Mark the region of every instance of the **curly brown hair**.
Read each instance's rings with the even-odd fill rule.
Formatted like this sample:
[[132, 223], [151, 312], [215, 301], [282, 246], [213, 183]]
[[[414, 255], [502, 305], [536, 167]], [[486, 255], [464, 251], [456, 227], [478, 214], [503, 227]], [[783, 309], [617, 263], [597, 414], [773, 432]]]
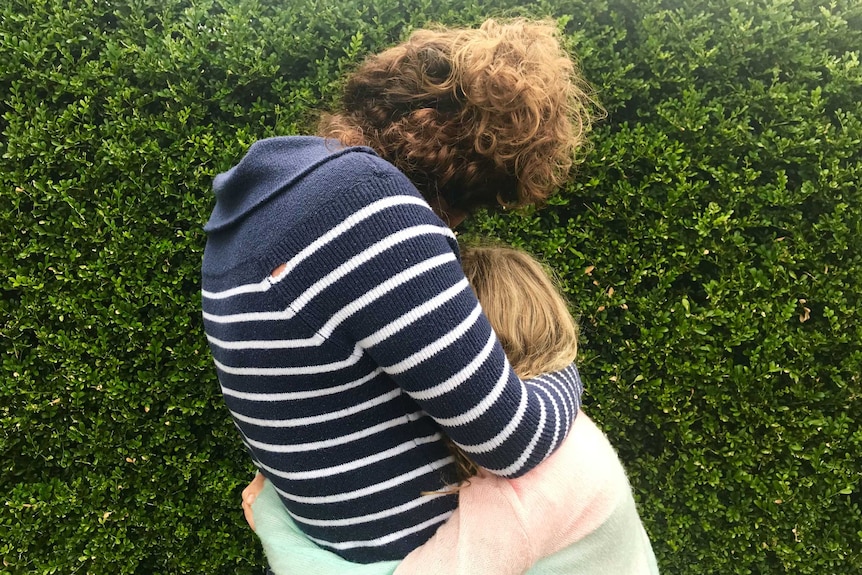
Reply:
[[500, 204], [514, 207], [542, 202], [565, 181], [591, 122], [593, 100], [571, 57], [562, 48], [554, 22], [518, 19], [506, 22], [488, 20], [478, 29], [429, 29], [416, 31], [404, 42], [366, 60], [347, 80], [340, 111], [322, 117], [319, 134], [340, 140], [344, 145], [367, 145], [402, 171], [431, 202], [441, 197], [449, 208], [464, 212]]

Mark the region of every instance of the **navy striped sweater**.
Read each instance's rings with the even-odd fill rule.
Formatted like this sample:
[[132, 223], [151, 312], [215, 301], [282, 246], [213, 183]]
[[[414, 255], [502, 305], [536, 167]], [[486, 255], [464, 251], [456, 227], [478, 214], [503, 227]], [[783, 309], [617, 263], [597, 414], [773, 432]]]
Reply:
[[215, 179], [216, 206], [205, 228], [208, 235], [202, 270], [204, 323], [226, 404], [257, 466], [276, 488], [291, 516], [311, 539], [347, 559], [362, 563], [401, 558], [427, 540], [456, 507], [457, 497], [431, 493], [454, 481], [454, 465], [441, 434], [446, 433], [479, 464], [497, 474], [515, 478], [544, 460], [566, 436], [579, 405], [582, 389], [575, 366], [523, 382], [513, 373], [459, 265], [455, 237], [402, 174], [367, 148], [344, 148], [315, 137], [285, 137], [257, 141], [238, 165]]

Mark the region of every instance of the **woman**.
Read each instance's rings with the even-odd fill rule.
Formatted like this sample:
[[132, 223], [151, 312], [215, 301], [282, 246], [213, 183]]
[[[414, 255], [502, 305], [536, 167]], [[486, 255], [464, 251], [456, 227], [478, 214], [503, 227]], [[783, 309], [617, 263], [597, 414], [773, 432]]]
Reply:
[[441, 430], [482, 468], [502, 477], [522, 476], [549, 456], [567, 435], [580, 403], [581, 386], [573, 366], [523, 382], [512, 370], [459, 265], [457, 245], [451, 230], [476, 207], [539, 203], [564, 182], [589, 120], [586, 97], [572, 62], [560, 46], [553, 26], [545, 23], [488, 21], [477, 30], [421, 30], [403, 43], [369, 59], [348, 79], [341, 112], [323, 119], [319, 137], [274, 138], [254, 144], [239, 164], [215, 179], [216, 206], [205, 228], [208, 237], [203, 266], [204, 322], [226, 403], [259, 470], [270, 481], [293, 519], [310, 540], [347, 560], [362, 563], [401, 559], [429, 539], [456, 508], [456, 497], [441, 492], [455, 477], [455, 467]]

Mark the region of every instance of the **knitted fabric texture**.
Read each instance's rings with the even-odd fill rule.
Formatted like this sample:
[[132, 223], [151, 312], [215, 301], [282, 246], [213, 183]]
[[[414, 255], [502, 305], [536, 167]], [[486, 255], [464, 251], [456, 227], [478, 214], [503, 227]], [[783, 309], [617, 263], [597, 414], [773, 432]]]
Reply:
[[500, 476], [519, 477], [548, 457], [566, 436], [579, 407], [582, 388], [575, 366], [522, 382], [511, 369], [459, 266], [456, 239], [405, 177], [367, 148], [345, 148], [313, 136], [265, 139], [253, 145], [238, 165], [215, 179], [216, 206], [205, 230], [208, 235], [202, 270], [204, 325], [226, 404], [257, 466], [272, 484], [293, 520], [313, 542], [350, 560], [363, 563], [402, 558], [432, 536], [457, 507], [455, 496], [434, 494], [455, 478], [452, 460], [442, 439], [441, 429], [483, 467]]

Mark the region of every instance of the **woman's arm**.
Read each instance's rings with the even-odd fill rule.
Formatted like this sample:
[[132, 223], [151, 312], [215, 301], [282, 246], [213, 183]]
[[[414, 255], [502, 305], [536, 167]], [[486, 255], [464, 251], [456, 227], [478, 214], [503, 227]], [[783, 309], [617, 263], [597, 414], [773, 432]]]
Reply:
[[340, 318], [333, 335], [355, 345], [356, 353], [367, 354], [412, 397], [478, 465], [497, 475], [513, 478], [529, 471], [550, 455], [566, 436], [580, 404], [581, 386], [574, 368], [521, 381], [513, 371], [461, 269], [454, 236], [426, 204], [412, 201], [417, 193], [401, 174], [392, 170], [367, 176], [368, 185], [358, 185], [354, 193], [379, 197], [381, 188], [391, 193], [392, 207], [378, 212], [356, 227], [356, 237], [346, 234], [331, 246], [333, 257], [345, 261], [338, 283], [340, 292], [336, 297], [319, 297], [309, 305], [322, 315]]

